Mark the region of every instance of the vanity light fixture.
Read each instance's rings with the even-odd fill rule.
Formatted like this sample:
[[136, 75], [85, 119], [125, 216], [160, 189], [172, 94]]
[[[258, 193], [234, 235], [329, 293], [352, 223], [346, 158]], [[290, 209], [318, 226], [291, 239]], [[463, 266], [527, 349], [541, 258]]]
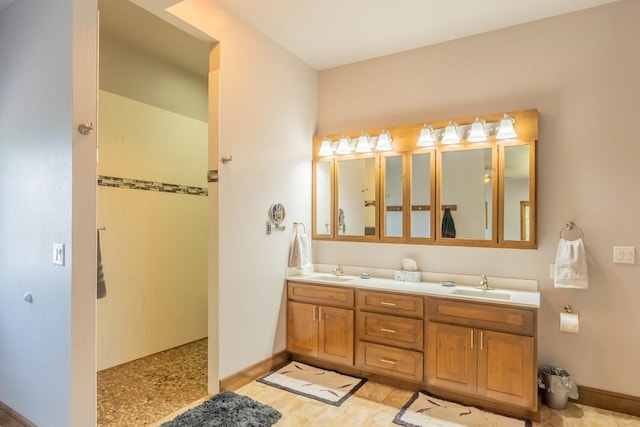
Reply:
[[369, 143], [369, 138], [366, 134], [362, 134], [362, 135], [358, 137], [357, 142], [355, 149], [356, 152], [361, 153], [371, 152], [371, 147]]
[[514, 129], [515, 119], [505, 113], [503, 118], [501, 119], [498, 130], [496, 135], [496, 139], [506, 139], [517, 138], [517, 134]]
[[461, 141], [458, 135], [458, 124], [449, 120], [449, 124], [446, 126], [441, 142], [444, 144], [457, 144]]
[[483, 142], [487, 141], [487, 136], [485, 130], [485, 126], [486, 122], [480, 118], [476, 117], [475, 121], [472, 123], [470, 131], [466, 141], [473, 142]]
[[418, 140], [416, 145], [420, 147], [435, 146], [435, 141], [433, 135], [433, 128], [425, 125], [421, 130]]
[[330, 139], [325, 137], [322, 141], [320, 149], [318, 153], [319, 156], [328, 156], [333, 155], [333, 151], [331, 147], [332, 143]]
[[351, 153], [350, 142], [350, 138], [344, 136], [339, 139], [339, 142], [336, 151], [337, 154], [349, 154]]
[[391, 143], [392, 139], [390, 133], [386, 130], [385, 130], [379, 135], [378, 140], [375, 149], [377, 151], [390, 151], [392, 150]]

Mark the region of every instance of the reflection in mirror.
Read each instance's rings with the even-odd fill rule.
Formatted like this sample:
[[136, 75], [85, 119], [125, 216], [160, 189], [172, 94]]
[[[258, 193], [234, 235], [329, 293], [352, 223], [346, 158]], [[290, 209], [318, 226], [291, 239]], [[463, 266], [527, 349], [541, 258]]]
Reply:
[[[441, 179], [441, 207], [443, 211], [440, 216], [443, 220], [440, 225], [452, 225], [456, 230], [455, 239], [492, 240], [492, 232], [493, 181], [492, 151], [491, 147], [484, 149], [473, 149], [442, 152]], [[444, 215], [448, 206], [451, 215]], [[443, 235], [441, 230], [440, 238], [451, 238]]]
[[362, 158], [337, 161], [338, 173], [338, 235], [356, 236], [375, 235], [376, 215], [376, 190], [375, 157]]
[[385, 183], [384, 181], [385, 213], [385, 224], [384, 231], [386, 237], [403, 237], [403, 156], [387, 156], [383, 158], [385, 163], [384, 171]]
[[530, 196], [529, 192], [530, 186], [530, 170], [529, 145], [516, 145], [504, 147], [504, 214], [504, 240], [517, 241], [530, 241]]
[[411, 226], [410, 237], [419, 238], [431, 238], [431, 232], [431, 174], [430, 165], [431, 161], [429, 153], [411, 154], [411, 217], [410, 222]]
[[331, 222], [332, 215], [331, 208], [331, 163], [324, 161], [316, 163], [315, 172], [315, 231], [316, 235], [332, 235]]

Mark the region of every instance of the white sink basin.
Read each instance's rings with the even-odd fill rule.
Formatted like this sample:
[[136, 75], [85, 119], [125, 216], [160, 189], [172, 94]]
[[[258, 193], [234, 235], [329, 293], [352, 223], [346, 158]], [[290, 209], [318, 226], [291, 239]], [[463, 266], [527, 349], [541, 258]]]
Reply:
[[336, 282], [345, 282], [349, 281], [353, 279], [353, 277], [340, 276], [330, 275], [317, 275], [319, 276], [314, 276], [310, 277], [310, 279], [315, 280], [327, 281]]
[[503, 292], [492, 290], [473, 289], [469, 289], [457, 288], [452, 291], [451, 294], [454, 295], [468, 296], [476, 298], [481, 298], [503, 300], [511, 300], [511, 294]]

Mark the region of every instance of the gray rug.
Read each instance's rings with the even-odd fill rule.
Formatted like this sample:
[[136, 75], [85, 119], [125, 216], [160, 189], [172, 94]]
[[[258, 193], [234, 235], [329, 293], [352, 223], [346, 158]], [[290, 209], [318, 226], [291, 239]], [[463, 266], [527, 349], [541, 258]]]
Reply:
[[270, 407], [247, 397], [228, 391], [223, 391], [200, 405], [178, 416], [169, 422], [163, 423], [160, 427], [267, 427], [276, 423], [281, 417], [281, 413]]

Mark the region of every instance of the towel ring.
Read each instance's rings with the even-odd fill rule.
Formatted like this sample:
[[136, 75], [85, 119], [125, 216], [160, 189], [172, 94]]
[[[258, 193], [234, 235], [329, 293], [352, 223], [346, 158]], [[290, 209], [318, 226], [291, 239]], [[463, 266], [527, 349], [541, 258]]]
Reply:
[[560, 230], [559, 235], [560, 238], [563, 238], [563, 232], [567, 230], [572, 230], [576, 227], [580, 233], [580, 238], [583, 239], [584, 237], [584, 233], [581, 227], [572, 222], [567, 222], [564, 227]]
[[302, 226], [303, 230], [303, 233], [307, 234], [306, 233], [306, 228], [304, 224], [305, 223], [299, 222], [294, 222], [294, 229], [298, 230], [297, 229], [298, 226]]

